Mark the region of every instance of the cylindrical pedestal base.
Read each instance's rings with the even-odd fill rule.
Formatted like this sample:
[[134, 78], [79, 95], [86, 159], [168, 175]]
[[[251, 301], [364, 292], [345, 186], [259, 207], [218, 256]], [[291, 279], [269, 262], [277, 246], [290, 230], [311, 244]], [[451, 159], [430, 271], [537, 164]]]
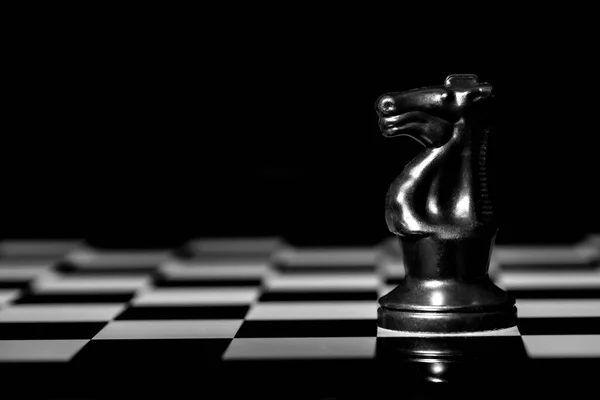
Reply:
[[381, 307], [378, 310], [378, 326], [385, 329], [399, 331], [429, 333], [453, 333], [487, 331], [510, 328], [517, 325], [517, 310], [514, 306], [506, 310], [502, 310], [485, 312], [415, 312], [404, 310], [392, 310]]
[[394, 290], [379, 299], [378, 324], [381, 328], [398, 331], [444, 333], [487, 331], [512, 327], [517, 324], [517, 312], [514, 299], [505, 291], [494, 284], [488, 275], [489, 259], [494, 240], [494, 236], [481, 236], [465, 238], [442, 239], [430, 236], [418, 238], [403, 238], [402, 242], [406, 277]]

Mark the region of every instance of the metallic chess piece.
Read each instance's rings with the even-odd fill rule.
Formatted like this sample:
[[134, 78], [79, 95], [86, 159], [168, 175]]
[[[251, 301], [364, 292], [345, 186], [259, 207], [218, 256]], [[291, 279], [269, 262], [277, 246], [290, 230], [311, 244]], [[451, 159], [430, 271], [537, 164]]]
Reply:
[[488, 145], [491, 132], [490, 119], [494, 97], [491, 85], [480, 83], [475, 75], [449, 75], [443, 85], [386, 94], [378, 99], [376, 105], [380, 129], [385, 137], [409, 136], [419, 141], [426, 148], [408, 164], [390, 187], [386, 201], [386, 220], [389, 230], [400, 238], [407, 277], [399, 286], [379, 300], [378, 324], [380, 328], [403, 331], [436, 332], [468, 332], [506, 328], [516, 325], [516, 309], [514, 299], [492, 282], [488, 275], [489, 262], [498, 227], [496, 222], [490, 194]]

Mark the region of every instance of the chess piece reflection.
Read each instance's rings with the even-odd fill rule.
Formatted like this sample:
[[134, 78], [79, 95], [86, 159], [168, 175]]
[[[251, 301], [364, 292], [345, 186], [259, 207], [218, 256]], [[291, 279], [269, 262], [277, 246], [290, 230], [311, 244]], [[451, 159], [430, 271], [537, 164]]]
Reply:
[[386, 220], [389, 230], [400, 238], [407, 278], [390, 293], [380, 299], [378, 322], [380, 328], [405, 331], [446, 332], [478, 331], [506, 328], [516, 325], [516, 303], [506, 292], [494, 285], [488, 275], [489, 261], [497, 230], [490, 194], [488, 146], [490, 131], [490, 118], [494, 96], [491, 85], [480, 83], [475, 75], [450, 75], [444, 85], [386, 94], [379, 98], [376, 105], [381, 130], [385, 137], [408, 136], [419, 141], [425, 148], [404, 169], [388, 190], [386, 205]]
[[[382, 384], [375, 389], [377, 397], [394, 398], [393, 393], [402, 394], [402, 398], [408, 398], [403, 394], [414, 391], [418, 398], [443, 398], [480, 399], [483, 393], [485, 398], [508, 398], [510, 394], [514, 394], [515, 385], [523, 383], [527, 378], [527, 369], [530, 365], [528, 356], [519, 334], [501, 336], [469, 336], [389, 337], [378, 337], [377, 342], [377, 359], [381, 382], [401, 379], [403, 383], [402, 387], [394, 387], [391, 391], [388, 385]], [[498, 382], [510, 382], [510, 385], [498, 385]], [[488, 389], [494, 387], [493, 393]]]

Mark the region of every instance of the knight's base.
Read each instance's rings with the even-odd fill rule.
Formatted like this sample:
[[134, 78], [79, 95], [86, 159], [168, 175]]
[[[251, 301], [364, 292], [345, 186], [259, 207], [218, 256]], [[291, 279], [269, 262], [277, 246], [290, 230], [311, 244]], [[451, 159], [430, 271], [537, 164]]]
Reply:
[[517, 308], [515, 306], [506, 309], [483, 312], [419, 312], [404, 310], [396, 310], [379, 307], [377, 325], [381, 328], [393, 331], [424, 333], [446, 333], [477, 332], [490, 331], [510, 328], [517, 326]]
[[377, 327], [377, 338], [400, 338], [404, 337], [413, 338], [437, 338], [468, 337], [503, 337], [507, 336], [511, 337], [513, 336], [520, 337], [521, 335], [518, 326], [513, 326], [509, 328], [498, 329], [486, 331], [462, 332], [441, 333], [423, 332], [416, 332], [404, 331], [390, 330], [379, 327]]

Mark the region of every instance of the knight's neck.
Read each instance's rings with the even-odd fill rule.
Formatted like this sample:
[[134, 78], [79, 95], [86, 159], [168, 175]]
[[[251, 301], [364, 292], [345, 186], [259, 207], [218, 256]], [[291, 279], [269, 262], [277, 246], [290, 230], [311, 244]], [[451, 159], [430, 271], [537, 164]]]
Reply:
[[460, 215], [462, 208], [466, 208], [465, 204], [469, 204], [468, 211], [464, 210], [470, 222], [479, 227], [488, 227], [493, 228], [494, 220], [494, 213], [491, 195], [491, 178], [489, 168], [489, 140], [490, 130], [488, 125], [467, 123], [462, 119], [455, 124], [452, 137], [446, 145], [448, 151], [444, 152], [439, 164], [443, 171], [447, 169], [454, 169], [454, 175], [444, 173], [445, 178], [449, 179], [448, 183], [456, 188], [461, 200], [456, 204], [454, 212]]
[[489, 187], [488, 154], [488, 138], [489, 130], [483, 127], [467, 124], [462, 118], [455, 125], [450, 139], [439, 148], [428, 148], [420, 155], [406, 172], [417, 179], [406, 179], [404, 189], [406, 194], [413, 199], [404, 204], [421, 204], [411, 212], [423, 215], [423, 220], [429, 222], [431, 231], [441, 230], [445, 233], [450, 229], [458, 236], [468, 235], [472, 232], [484, 228], [494, 228], [493, 223], [494, 217]]

